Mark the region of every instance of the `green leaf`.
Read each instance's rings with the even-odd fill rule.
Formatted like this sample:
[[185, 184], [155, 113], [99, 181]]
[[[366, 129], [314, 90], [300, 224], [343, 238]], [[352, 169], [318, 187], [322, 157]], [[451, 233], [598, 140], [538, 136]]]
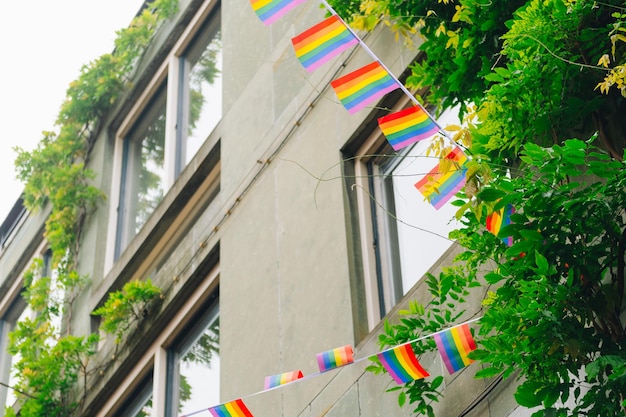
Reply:
[[519, 233], [521, 237], [528, 241], [537, 242], [543, 242], [545, 238], [542, 234], [537, 231], [533, 229], [518, 229], [518, 233]]
[[537, 272], [542, 275], [548, 275], [549, 269], [549, 264], [547, 260], [547, 258], [537, 251], [535, 251], [535, 260], [537, 267]]
[[553, 406], [556, 402], [558, 399], [560, 395], [560, 390], [558, 389], [546, 388], [545, 390], [545, 394], [544, 398], [542, 402], [544, 407], [549, 408]]
[[544, 161], [549, 160], [549, 155], [547, 150], [531, 142], [525, 144], [524, 149], [524, 154], [528, 160], [526, 161], [529, 165], [538, 166], [543, 165]]
[[501, 67], [496, 67], [495, 66], [494, 71], [503, 78], [510, 78], [511, 73], [507, 68]]
[[605, 371], [609, 365], [612, 369], [616, 369], [622, 367], [626, 364], [626, 359], [619, 356], [613, 355], [605, 355], [600, 357], [592, 362], [586, 365], [585, 370], [589, 380], [594, 380], [598, 377], [600, 373]]
[[398, 396], [398, 404], [401, 408], [402, 407], [405, 405], [406, 401], [406, 393], [403, 391], [401, 391]]
[[482, 200], [486, 202], [490, 202], [499, 200], [500, 199], [506, 195], [507, 194], [503, 191], [497, 189], [491, 188], [485, 188], [478, 193], [478, 197]]
[[499, 375], [502, 371], [501, 369], [492, 367], [488, 367], [480, 370], [476, 372], [475, 377], [478, 378], [484, 379], [485, 378], [490, 378]]
[[486, 74], [484, 78], [488, 81], [496, 82], [499, 83], [504, 81], [504, 79], [503, 77], [495, 73]]
[[442, 376], [438, 376], [434, 378], [431, 383], [431, 387], [433, 390], [437, 390], [442, 384], [444, 381], [444, 377]]
[[537, 384], [527, 381], [518, 387], [514, 395], [517, 403], [525, 407], [530, 408], [538, 406], [542, 404], [542, 398], [536, 394], [539, 387]]
[[487, 273], [484, 277], [488, 284], [494, 284], [504, 279], [504, 277], [499, 274], [495, 272], [489, 272], [491, 273]]

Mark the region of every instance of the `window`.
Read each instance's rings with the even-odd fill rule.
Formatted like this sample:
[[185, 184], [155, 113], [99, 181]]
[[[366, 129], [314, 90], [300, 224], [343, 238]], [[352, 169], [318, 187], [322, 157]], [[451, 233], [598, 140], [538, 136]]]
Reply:
[[131, 239], [137, 234], [164, 196], [164, 181], [165, 177], [164, 166], [165, 126], [165, 82], [159, 89], [132, 129], [123, 141], [120, 194], [119, 198], [118, 231], [115, 258], [117, 259], [122, 250], [126, 248]]
[[219, 9], [209, 19], [180, 58], [179, 85], [176, 144], [178, 157], [175, 169], [176, 177], [185, 165], [189, 162], [220, 120], [222, 115], [222, 54]]
[[206, 2], [206, 8], [213, 7], [209, 12], [200, 10], [199, 15], [209, 15], [198, 26], [194, 33], [178, 42], [164, 65], [153, 78], [136, 107], [129, 115], [118, 134], [115, 167], [116, 176], [112, 194], [117, 196], [117, 204], [111, 207], [116, 217], [115, 230], [111, 230], [114, 241], [108, 254], [108, 265], [118, 259], [135, 236], [140, 232], [171, 186], [213, 131], [222, 117], [222, 61], [220, 7], [213, 2]]
[[[374, 128], [372, 133], [361, 145], [349, 161], [355, 165], [347, 170], [354, 173], [354, 183], [348, 183], [349, 189], [354, 189], [352, 206], [357, 208], [359, 239], [363, 276], [365, 281], [364, 292], [370, 329], [416, 284], [452, 243], [447, 237], [449, 232], [457, 226], [453, 219], [457, 208], [448, 204], [437, 210], [429, 204], [413, 185], [438, 163], [437, 157], [426, 157], [427, 141], [419, 142], [398, 152], [393, 151], [378, 128]], [[447, 125], [453, 112], [449, 112], [440, 117], [440, 124]]]
[[96, 415], [100, 417], [147, 417], [152, 416], [175, 417], [182, 415], [189, 415], [219, 402], [219, 290], [219, 265], [211, 255], [210, 264], [201, 266], [209, 270], [205, 278], [197, 280], [192, 293], [185, 296], [172, 318], [166, 321], [160, 320], [153, 325], [161, 327], [157, 335], [125, 371], [123, 379], [116, 382], [110, 393], [101, 392], [107, 398], [100, 398], [105, 402]]
[[181, 338], [167, 351], [166, 417], [171, 417], [192, 412], [207, 407], [207, 404], [219, 404], [219, 308], [216, 294], [214, 294], [206, 304], [198, 318], [191, 321], [186, 330], [181, 333]]
[[14, 386], [15, 382], [14, 376], [11, 371], [11, 366], [17, 360], [7, 352], [9, 339], [8, 335], [14, 328], [19, 319], [25, 317], [27, 313], [26, 304], [22, 297], [18, 295], [0, 320], [0, 382], [4, 383], [0, 387], [0, 416], [4, 416], [4, 407], [13, 405], [16, 398], [12, 390], [4, 385]]
[[27, 216], [27, 211], [23, 203], [23, 198], [20, 196], [15, 203], [0, 226], [0, 253], [7, 247], [8, 247], [18, 230], [20, 225], [24, 222]]

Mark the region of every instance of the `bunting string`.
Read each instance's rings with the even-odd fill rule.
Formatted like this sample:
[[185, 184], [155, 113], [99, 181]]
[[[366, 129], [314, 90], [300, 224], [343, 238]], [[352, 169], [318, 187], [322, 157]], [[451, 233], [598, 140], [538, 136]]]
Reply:
[[[454, 145], [454, 155], [462, 155], [467, 160], [457, 143], [439, 123], [419, 102], [348, 24], [341, 18], [327, 0], [319, 0], [331, 16], [293, 38], [292, 42], [296, 56], [307, 71], [311, 72], [331, 59], [357, 43], [375, 61], [331, 82], [337, 96], [348, 112], [352, 114], [370, 104], [377, 99], [398, 88], [413, 102], [414, 106], [378, 119], [379, 126], [393, 148], [397, 151], [419, 141], [430, 138], [439, 133]], [[424, 177], [425, 184], [414, 184], [437, 210], [442, 206], [465, 185], [466, 168], [455, 172], [439, 175], [436, 171]], [[264, 23], [268, 24], [291, 9], [304, 2], [303, 0], [250, 0], [253, 9]], [[439, 186], [445, 186], [444, 192], [440, 192]]]
[[384, 70], [390, 75], [397, 84], [401, 90], [414, 104], [416, 106], [420, 107], [429, 117], [438, 128], [442, 135], [449, 139], [453, 144], [455, 142], [437, 121], [434, 117], [428, 113], [428, 112], [408, 89], [399, 80], [377, 56], [346, 22], [341, 18], [330, 4], [325, 0], [319, 0], [331, 14], [337, 16], [357, 40], [359, 44], [370, 57], [379, 63]]
[[[455, 326], [431, 333], [363, 357], [354, 358], [352, 347], [348, 345], [317, 354], [319, 371], [304, 376], [300, 370], [271, 376], [265, 378], [264, 389], [212, 407], [205, 408], [182, 415], [179, 417], [190, 417], [208, 411], [212, 416], [227, 417], [252, 417], [253, 415], [245, 405], [242, 399], [248, 399], [274, 390], [322, 376], [330, 371], [377, 358], [398, 384], [404, 383], [429, 376], [429, 374], [419, 363], [411, 347], [412, 344], [431, 338], [435, 340], [439, 352], [446, 367], [451, 374], [458, 371], [472, 362], [466, 355], [477, 347], [469, 329], [469, 324], [479, 321], [482, 316], [465, 321]], [[441, 349], [438, 340], [444, 340]], [[447, 367], [449, 362], [453, 363], [452, 368]], [[283, 383], [277, 382], [285, 378]]]

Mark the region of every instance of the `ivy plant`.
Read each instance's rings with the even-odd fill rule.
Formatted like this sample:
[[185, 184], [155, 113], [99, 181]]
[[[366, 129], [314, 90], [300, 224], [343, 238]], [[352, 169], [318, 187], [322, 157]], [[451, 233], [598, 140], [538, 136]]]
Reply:
[[[22, 417], [48, 416], [55, 417], [70, 416], [85, 398], [87, 388], [87, 374], [91, 372], [90, 359], [94, 354], [98, 334], [79, 336], [72, 334], [72, 306], [88, 277], [80, 275], [77, 271], [83, 226], [88, 215], [94, 211], [104, 194], [92, 184], [96, 174], [88, 168], [91, 150], [109, 111], [121, 94], [130, 87], [130, 79], [136, 64], [148, 45], [160, 23], [176, 13], [178, 2], [174, 0], [154, 0], [146, 5], [129, 27], [118, 32], [114, 51], [83, 66], [78, 79], [71, 83], [56, 121], [56, 130], [43, 133], [43, 138], [33, 151], [17, 148], [16, 166], [18, 178], [24, 182], [24, 204], [30, 212], [45, 209], [49, 211], [45, 226], [45, 238], [52, 253], [52, 273], [47, 276], [42, 272], [43, 259], [36, 259], [24, 277], [25, 289], [24, 294], [30, 316], [21, 318], [10, 335], [9, 352], [18, 359], [11, 369], [16, 381], [14, 390]], [[115, 311], [106, 311], [122, 325], [121, 315], [133, 313], [129, 310]], [[76, 392], [81, 377], [83, 392], [82, 396]], [[16, 415], [12, 407], [7, 407], [6, 416]]]
[[122, 290], [110, 293], [107, 300], [102, 307], [95, 310], [93, 314], [102, 317], [100, 329], [107, 333], [116, 335], [116, 343], [120, 343], [124, 335], [126, 335], [131, 328], [142, 320], [148, 313], [148, 308], [151, 301], [156, 297], [161, 294], [161, 290], [153, 284], [149, 278], [145, 281], [132, 281], [125, 284]]

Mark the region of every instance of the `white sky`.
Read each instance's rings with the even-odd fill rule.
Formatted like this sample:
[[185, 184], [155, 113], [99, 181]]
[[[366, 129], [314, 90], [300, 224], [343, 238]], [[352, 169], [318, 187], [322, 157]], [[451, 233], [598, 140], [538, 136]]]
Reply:
[[54, 122], [69, 83], [78, 77], [81, 66], [112, 50], [116, 31], [127, 27], [145, 0], [32, 0], [26, 1], [0, 0], [0, 172], [2, 196], [0, 200], [0, 223], [4, 220], [10, 209], [19, 196], [24, 186], [15, 179], [13, 147], [18, 146], [30, 150], [34, 148], [45, 130], [55, 130]]

